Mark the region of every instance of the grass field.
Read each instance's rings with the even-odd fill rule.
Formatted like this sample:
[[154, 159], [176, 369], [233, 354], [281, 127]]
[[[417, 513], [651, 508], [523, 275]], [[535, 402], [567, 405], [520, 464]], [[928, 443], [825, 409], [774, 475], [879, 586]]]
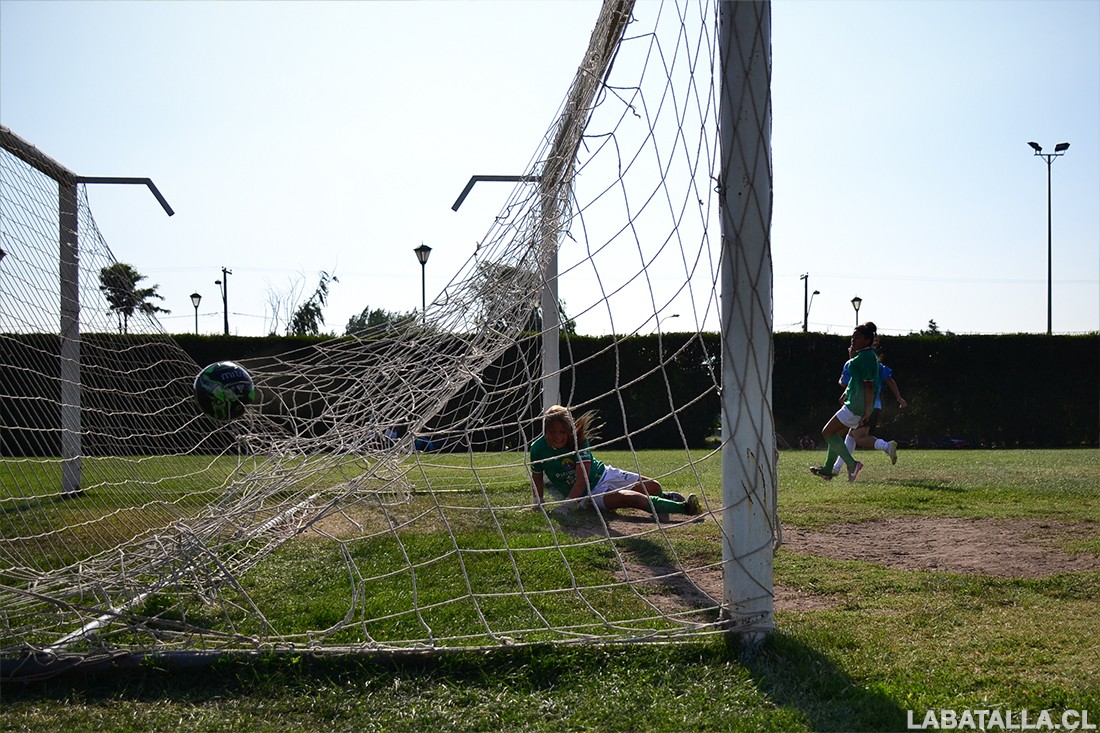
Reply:
[[[1100, 561], [1100, 486], [1100, 450], [1070, 451], [917, 451], [904, 453], [896, 467], [873, 455], [857, 484], [819, 481], [805, 470], [824, 453], [784, 452], [780, 460], [780, 516], [791, 540], [776, 557], [775, 584], [797, 602], [777, 602], [777, 632], [752, 656], [716, 637], [667, 646], [531, 647], [505, 651], [365, 658], [274, 657], [248, 660], [225, 659], [200, 669], [163, 668], [153, 664], [125, 671], [77, 671], [38, 683], [3, 682], [0, 730], [131, 731], [191, 730], [202, 731], [427, 731], [610, 731], [905, 730], [909, 710], [919, 724], [928, 709], [1030, 711], [1033, 721], [1042, 710], [1088, 710], [1090, 722], [1100, 724]], [[1044, 572], [958, 571], [951, 567], [899, 566], [885, 546], [877, 558], [874, 540], [864, 542], [861, 555], [809, 551], [803, 537], [843, 539], [857, 528], [918, 526], [927, 533], [948, 520], [954, 529], [971, 527], [977, 543], [957, 548], [960, 554], [982, 551], [999, 560], [1014, 549], [990, 528], [1039, 533], [1022, 545], [1041, 546]], [[684, 456], [655, 452], [640, 459], [652, 474], [679, 464]], [[1088, 569], [1073, 569], [1070, 558], [1085, 559]]]

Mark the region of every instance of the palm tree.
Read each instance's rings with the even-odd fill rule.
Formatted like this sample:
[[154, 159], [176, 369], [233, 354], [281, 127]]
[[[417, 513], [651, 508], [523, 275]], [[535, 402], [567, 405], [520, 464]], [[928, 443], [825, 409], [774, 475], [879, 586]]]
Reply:
[[150, 316], [159, 312], [170, 314], [170, 310], [164, 309], [150, 302], [150, 298], [164, 299], [156, 291], [159, 285], [146, 288], [138, 288], [137, 284], [146, 278], [127, 263], [118, 262], [100, 270], [100, 287], [110, 306], [110, 310], [117, 314], [119, 321], [119, 333], [127, 333], [129, 319], [137, 312]]

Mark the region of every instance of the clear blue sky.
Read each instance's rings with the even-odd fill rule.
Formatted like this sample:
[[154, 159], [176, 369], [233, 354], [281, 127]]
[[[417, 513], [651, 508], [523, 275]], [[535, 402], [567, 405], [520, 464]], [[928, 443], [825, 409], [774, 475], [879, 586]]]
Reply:
[[[200, 331], [217, 334], [223, 325], [217, 278], [229, 267], [230, 330], [248, 336], [267, 332], [270, 294], [314, 289], [320, 269], [336, 273], [325, 325], [338, 333], [364, 306], [402, 312], [419, 308], [421, 270], [412, 250], [423, 241], [434, 248], [426, 270], [429, 299], [465, 264], [509, 193], [504, 183], [479, 185], [458, 214], [449, 208], [472, 174], [522, 174], [569, 88], [600, 6], [590, 0], [407, 2], [59, 2], [0, 0], [0, 122], [79, 175], [151, 177], [178, 213], [169, 219], [143, 187], [91, 186], [92, 211], [116, 258], [132, 264], [158, 286], [173, 314], [161, 320], [172, 333], [193, 330], [192, 291], [201, 292]], [[809, 273], [812, 329], [843, 334], [853, 326], [852, 296], [863, 297], [861, 320], [873, 319], [884, 333], [905, 333], [936, 324], [959, 334], [1046, 331], [1047, 169], [1026, 144], [1071, 142], [1070, 151], [1054, 163], [1054, 332], [1100, 331], [1100, 1], [775, 1], [773, 11], [774, 317], [776, 330], [799, 330], [803, 314], [803, 273]], [[606, 325], [581, 318], [581, 333], [601, 333]], [[636, 16], [655, 12], [654, 0], [639, 0]]]

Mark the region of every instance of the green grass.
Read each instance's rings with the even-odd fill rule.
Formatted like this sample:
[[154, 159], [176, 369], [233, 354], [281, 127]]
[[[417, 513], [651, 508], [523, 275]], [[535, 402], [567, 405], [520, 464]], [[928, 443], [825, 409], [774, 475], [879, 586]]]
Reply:
[[[748, 655], [718, 636], [667, 646], [568, 647], [534, 646], [502, 651], [363, 658], [280, 656], [250, 660], [223, 659], [207, 668], [188, 670], [148, 662], [136, 669], [80, 670], [38, 683], [2, 682], [0, 730], [143, 731], [175, 730], [276, 731], [291, 729], [326, 731], [672, 731], [905, 730], [907, 709], [919, 720], [927, 709], [1090, 710], [1090, 722], [1100, 721], [1100, 646], [1094, 641], [1100, 617], [1100, 572], [1067, 572], [1033, 580], [894, 569], [875, 563], [802, 555], [784, 549], [775, 560], [775, 583], [826, 600], [817, 610], [777, 612], [777, 630], [756, 654]], [[780, 458], [780, 515], [786, 526], [826, 531], [831, 525], [892, 517], [946, 517], [1100, 522], [1100, 450], [1058, 451], [916, 451], [903, 453], [896, 467], [874, 454], [857, 484], [819, 481], [805, 470], [824, 454], [786, 451]], [[322, 546], [303, 543], [258, 568], [249, 582], [285, 600], [279, 620], [317, 628], [343, 612], [339, 604], [316, 601], [344, 593]], [[643, 453], [643, 468], [673, 490], [695, 485], [690, 472], [662, 475], [683, 463], [683, 452]], [[538, 545], [546, 528], [531, 515], [509, 519], [509, 541]], [[678, 550], [703, 556], [717, 552], [713, 526], [701, 522], [695, 535], [682, 538]], [[502, 480], [492, 484], [493, 500], [523, 497], [527, 485], [501, 460]], [[598, 549], [574, 548], [579, 572], [600, 576], [608, 559]], [[426, 527], [416, 552], [437, 553], [442, 538]], [[487, 559], [477, 576], [487, 584], [510, 571]], [[717, 460], [698, 466], [706, 487], [719, 488]], [[1072, 549], [1100, 556], [1100, 544], [1086, 534]], [[377, 557], [383, 546], [361, 543], [352, 551]], [[307, 577], [311, 603], [290, 590]], [[472, 517], [460, 530], [474, 538], [482, 529]], [[451, 457], [439, 457], [426, 471], [444, 470]], [[441, 565], [433, 582], [445, 585], [450, 569]], [[488, 612], [503, 615], [521, 612], [505, 604]], [[628, 467], [629, 456], [611, 454], [607, 460]], [[562, 619], [577, 618], [580, 609], [560, 608]], [[379, 591], [370, 602], [386, 607], [386, 592]], [[534, 563], [524, 574], [554, 573]], [[458, 611], [453, 622], [461, 629], [466, 622]]]

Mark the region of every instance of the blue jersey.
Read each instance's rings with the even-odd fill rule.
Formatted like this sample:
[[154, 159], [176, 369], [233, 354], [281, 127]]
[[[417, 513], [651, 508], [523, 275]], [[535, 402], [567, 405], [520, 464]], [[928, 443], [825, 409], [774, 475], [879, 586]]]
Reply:
[[[882, 409], [881, 394], [883, 385], [892, 378], [893, 372], [891, 368], [880, 362], [879, 363], [879, 379], [876, 383], [876, 388], [873, 409]], [[843, 367], [840, 383], [846, 387], [849, 383], [851, 379], [850, 372], [850, 362], [846, 362]]]

